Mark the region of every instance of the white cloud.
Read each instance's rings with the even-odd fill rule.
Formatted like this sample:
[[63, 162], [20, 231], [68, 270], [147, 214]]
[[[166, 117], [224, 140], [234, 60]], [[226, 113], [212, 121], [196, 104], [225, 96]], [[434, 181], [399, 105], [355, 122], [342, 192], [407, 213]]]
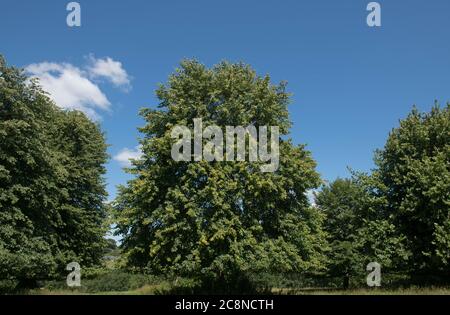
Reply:
[[84, 72], [80, 69], [68, 63], [54, 63], [44, 62], [42, 63], [28, 65], [25, 69], [30, 75], [39, 79], [40, 84], [44, 90], [50, 94], [50, 96], [55, 102], [59, 106], [66, 109], [76, 109], [84, 112], [92, 118], [97, 118], [96, 109], [109, 110], [110, 103], [105, 94], [100, 90], [99, 86], [89, 80]]
[[114, 160], [115, 160], [120, 163], [123, 167], [130, 167], [131, 165], [131, 159], [137, 159], [141, 158], [142, 154], [141, 146], [138, 146], [133, 149], [125, 148], [121, 150], [118, 154], [114, 156]]
[[101, 76], [107, 78], [115, 86], [123, 86], [129, 88], [130, 86], [129, 76], [122, 67], [121, 63], [114, 60], [108, 57], [105, 59], [96, 59], [91, 56], [90, 59], [92, 64], [84, 70], [71, 64], [66, 63], [42, 62], [28, 65], [25, 69], [30, 76], [38, 78], [43, 90], [49, 93], [49, 95], [59, 107], [66, 109], [74, 109], [82, 111], [88, 115], [91, 119], [99, 119], [98, 111], [106, 111], [110, 110], [111, 104], [107, 97], [103, 92], [99, 86], [93, 79]]
[[88, 68], [88, 71], [92, 78], [105, 78], [117, 87], [121, 87], [127, 90], [131, 87], [130, 82], [130, 78], [129, 76], [123, 67], [121, 62], [116, 61], [109, 57], [102, 59], [97, 59], [92, 55], [90, 55], [89, 58], [91, 64]]
[[315, 207], [316, 206], [315, 197], [315, 193], [317, 193], [317, 190], [315, 189], [311, 189], [306, 191], [306, 195], [311, 205]]

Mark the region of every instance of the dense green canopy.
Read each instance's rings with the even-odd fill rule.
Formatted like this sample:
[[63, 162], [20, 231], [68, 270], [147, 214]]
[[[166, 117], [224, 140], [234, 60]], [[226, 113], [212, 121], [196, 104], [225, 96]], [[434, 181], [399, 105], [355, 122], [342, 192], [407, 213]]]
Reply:
[[37, 82], [28, 80], [21, 70], [7, 66], [5, 61], [0, 55], [0, 279], [7, 279], [28, 281], [33, 279], [48, 278], [63, 270], [69, 262], [75, 261], [86, 267], [99, 262], [103, 244], [105, 208], [103, 203], [106, 195], [102, 176], [105, 172], [104, 165], [107, 158], [104, 137], [97, 124], [90, 121], [84, 114], [74, 111], [70, 112], [59, 109], [45, 94], [40, 88]]
[[371, 261], [379, 262], [384, 270], [414, 275], [420, 274], [431, 275], [449, 275], [448, 269], [450, 260], [450, 104], [443, 108], [436, 106], [428, 113], [420, 113], [415, 107], [407, 118], [401, 121], [399, 127], [392, 130], [383, 149], [376, 151], [375, 161], [376, 167], [370, 175], [355, 173], [354, 178], [347, 180], [338, 179], [322, 189], [316, 200], [319, 208], [326, 214], [324, 229], [328, 234], [332, 250], [330, 254], [330, 273], [348, 277], [364, 272], [365, 265]]
[[412, 253], [410, 268], [417, 271], [432, 272], [444, 272], [448, 274], [448, 269], [450, 261], [450, 104], [443, 108], [436, 106], [428, 113], [421, 113], [415, 108], [406, 119], [402, 120], [399, 127], [392, 130], [384, 148], [377, 152], [376, 159], [377, 168], [372, 175], [380, 188], [379, 193], [386, 198], [386, 206], [383, 211], [392, 214], [394, 223], [400, 232], [408, 238], [408, 246]]
[[405, 247], [405, 238], [397, 233], [396, 229], [392, 222], [391, 218], [380, 211], [383, 205], [383, 198], [372, 193], [371, 178], [358, 173], [353, 179], [338, 179], [323, 188], [316, 196], [317, 207], [325, 213], [324, 229], [327, 233], [330, 246], [328, 271], [330, 275], [343, 277], [343, 287], [349, 287], [352, 276], [355, 284], [364, 284], [367, 263], [374, 262], [380, 263], [384, 271], [391, 271], [400, 266], [409, 258], [409, 253]]
[[[260, 77], [248, 65], [223, 62], [211, 68], [187, 59], [156, 92], [160, 102], [156, 109], [147, 108], [140, 111], [147, 124], [140, 129], [142, 156], [127, 169], [134, 177], [119, 192], [111, 210], [117, 234], [122, 236], [122, 261], [129, 267], [156, 274], [183, 276], [200, 280], [216, 292], [219, 286], [241, 290], [247, 274], [258, 272], [317, 274], [342, 277], [344, 287], [350, 286], [350, 280], [362, 284], [367, 273], [365, 267], [370, 262], [378, 262], [384, 271], [411, 275], [417, 273], [449, 276], [450, 246], [450, 104], [442, 108], [436, 105], [429, 113], [421, 113], [415, 108], [389, 135], [384, 148], [376, 152], [374, 169], [370, 174], [356, 173], [349, 179], [338, 179], [323, 187], [316, 195], [316, 205], [312, 206], [307, 195], [322, 184], [314, 161], [304, 145], [294, 145], [289, 138], [290, 121], [287, 107], [291, 99], [284, 83], [273, 85], [268, 76]], [[5, 279], [23, 286], [60, 275], [68, 263], [76, 261], [84, 268], [99, 264], [104, 253], [118, 254], [115, 241], [105, 241], [107, 209], [104, 176], [107, 158], [105, 138], [98, 125], [78, 111], [66, 111], [57, 107], [41, 89], [37, 81], [28, 79], [21, 70], [8, 66], [0, 55], [0, 290]], [[182, 125], [193, 131], [195, 119], [201, 119], [204, 127], [216, 126], [225, 133], [226, 126], [279, 127], [279, 163], [273, 172], [263, 172], [260, 167], [265, 161], [251, 161], [248, 144], [243, 161], [222, 160], [176, 161], [172, 155], [174, 127]], [[262, 137], [255, 138], [260, 146]]]
[[[195, 61], [183, 61], [181, 66], [157, 92], [160, 102], [158, 109], [145, 109], [141, 112], [147, 123], [141, 130], [145, 137], [141, 140], [143, 155], [129, 171], [137, 176], [121, 189], [115, 206], [118, 233], [124, 236], [123, 245], [129, 265], [145, 267], [154, 272], [197, 275], [226, 280], [236, 274], [248, 271], [311, 271], [324, 269], [323, 251], [327, 248], [321, 226], [322, 217], [315, 208], [310, 207], [306, 192], [320, 184], [319, 177], [315, 170], [315, 163], [303, 145], [295, 146], [286, 137], [290, 125], [287, 108], [289, 96], [285, 91], [285, 84], [272, 85], [268, 76], [260, 78], [248, 65], [223, 63], [209, 69]], [[242, 161], [238, 162], [175, 162], [171, 156], [171, 129], [176, 125], [185, 125], [193, 130], [193, 118], [202, 118], [204, 126], [217, 125], [223, 128], [227, 126], [279, 126], [283, 139], [280, 143], [280, 165], [277, 171], [270, 173], [261, 172], [257, 162]]]

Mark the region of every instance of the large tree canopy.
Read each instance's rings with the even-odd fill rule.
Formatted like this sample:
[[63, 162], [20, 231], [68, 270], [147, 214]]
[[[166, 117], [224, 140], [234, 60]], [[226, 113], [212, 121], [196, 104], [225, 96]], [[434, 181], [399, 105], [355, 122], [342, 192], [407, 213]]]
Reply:
[[352, 179], [345, 180], [339, 179], [326, 186], [318, 194], [316, 200], [318, 206], [326, 215], [324, 229], [328, 235], [331, 247], [329, 260], [331, 274], [344, 276], [344, 286], [348, 286], [349, 276], [364, 272], [365, 264], [371, 261], [379, 262], [384, 270], [408, 271], [414, 274], [421, 272], [428, 274], [439, 273], [447, 274], [450, 261], [450, 127], [450, 105], [444, 108], [436, 106], [428, 113], [420, 113], [415, 107], [407, 118], [401, 121], [399, 127], [392, 130], [383, 149], [377, 151], [375, 157], [376, 167], [370, 175], [355, 173]]
[[[310, 271], [323, 269], [323, 251], [326, 247], [321, 226], [322, 217], [316, 209], [310, 207], [305, 192], [320, 185], [319, 175], [315, 172], [315, 163], [303, 145], [295, 146], [286, 138], [290, 125], [287, 108], [289, 96], [285, 91], [285, 84], [272, 85], [268, 76], [260, 78], [249, 66], [224, 62], [210, 69], [194, 61], [183, 61], [181, 66], [157, 92], [160, 103], [158, 109], [143, 109], [142, 114], [147, 123], [141, 130], [145, 137], [141, 140], [143, 155], [129, 171], [136, 176], [125, 187], [121, 187], [115, 206], [118, 231], [123, 237], [123, 247], [129, 265], [147, 268], [153, 272], [197, 275], [225, 279], [233, 274], [248, 271]], [[257, 162], [242, 161], [238, 162], [175, 162], [171, 156], [171, 129], [176, 125], [184, 125], [193, 129], [193, 118], [201, 118], [205, 127], [213, 124], [221, 127], [230, 126], [278, 126], [283, 137], [280, 143], [280, 164], [278, 170], [272, 173], [262, 173]]]
[[378, 151], [376, 157], [377, 168], [373, 174], [374, 180], [380, 188], [378, 191], [386, 200], [384, 211], [391, 214], [394, 218], [394, 223], [402, 234], [407, 237], [412, 255], [411, 268], [416, 271], [421, 270], [425, 272], [436, 271], [443, 271], [447, 273], [450, 261], [450, 104], [443, 108], [436, 106], [428, 113], [421, 113], [415, 108], [406, 119], [402, 120], [399, 127], [392, 130], [384, 148]]
[[104, 164], [107, 158], [104, 138], [98, 126], [79, 112], [67, 112], [60, 109], [48, 98], [35, 81], [29, 82], [21, 70], [7, 66], [5, 61], [0, 55], [0, 279], [26, 280], [51, 277], [59, 270], [64, 270], [67, 263], [77, 261], [83, 266], [91, 265], [99, 261], [103, 244], [105, 208], [103, 204], [106, 194], [102, 177], [105, 171]]
[[392, 218], [380, 210], [385, 204], [385, 198], [375, 195], [372, 183], [372, 178], [363, 174], [355, 174], [354, 179], [338, 179], [323, 188], [316, 196], [317, 207], [325, 213], [324, 229], [327, 233], [331, 248], [329, 255], [329, 274], [335, 276], [343, 277], [343, 287], [348, 289], [352, 276], [355, 284], [364, 283], [367, 263], [378, 262], [386, 272], [397, 268], [408, 259], [409, 255], [405, 245], [405, 236], [399, 235], [392, 222]]

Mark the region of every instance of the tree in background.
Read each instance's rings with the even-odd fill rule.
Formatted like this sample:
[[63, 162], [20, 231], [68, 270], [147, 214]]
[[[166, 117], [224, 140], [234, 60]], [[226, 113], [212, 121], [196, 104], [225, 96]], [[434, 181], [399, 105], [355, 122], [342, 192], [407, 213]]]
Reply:
[[214, 124], [220, 126], [279, 126], [282, 135], [287, 135], [290, 125], [287, 108], [289, 96], [285, 91], [285, 84], [272, 85], [268, 76], [260, 78], [248, 65], [223, 63], [209, 69], [195, 61], [183, 61], [181, 67], [156, 91], [160, 102], [158, 110], [145, 109], [141, 112], [148, 124], [139, 130], [146, 135], [142, 142], [143, 157], [129, 171], [137, 176], [121, 189], [115, 204], [118, 234], [123, 236], [123, 248], [129, 265], [147, 269], [153, 272], [200, 277], [206, 282], [239, 286], [238, 278], [247, 272], [294, 271], [311, 271], [323, 269], [326, 244], [321, 226], [322, 215], [309, 205], [305, 192], [319, 185], [320, 181], [315, 169], [315, 163], [303, 146], [294, 146], [290, 140], [280, 140], [280, 167], [275, 173], [261, 173], [257, 162], [175, 162], [171, 156], [172, 140], [169, 133], [174, 125], [184, 125], [193, 129], [193, 118], [202, 118], [204, 127]]
[[103, 176], [106, 171], [104, 165], [107, 159], [105, 138], [98, 125], [89, 120], [82, 112], [77, 111], [59, 112], [60, 120], [55, 121], [59, 131], [54, 136], [54, 147], [62, 153], [60, 162], [64, 165], [66, 175], [62, 184], [63, 192], [60, 206], [58, 210], [62, 224], [58, 225], [54, 232], [58, 238], [58, 247], [62, 252], [63, 261], [67, 261], [71, 256], [73, 261], [77, 261], [83, 266], [92, 266], [100, 263], [103, 249], [106, 244], [104, 237], [109, 227], [105, 223], [107, 212], [104, 202], [107, 195]]
[[408, 248], [412, 253], [411, 270], [416, 271], [448, 274], [450, 260], [450, 104], [443, 108], [436, 105], [429, 113], [420, 113], [415, 107], [406, 119], [402, 120], [399, 127], [392, 130], [383, 149], [378, 151], [376, 155], [376, 162], [377, 168], [373, 174], [373, 181], [380, 187], [379, 192], [386, 201], [384, 211], [393, 215], [393, 222], [400, 232], [408, 238]]
[[35, 81], [28, 82], [26, 77], [21, 70], [7, 66], [5, 60], [0, 55], [0, 278], [18, 281], [25, 285], [32, 283], [37, 279], [48, 278], [55, 275], [58, 270], [64, 270], [67, 263], [76, 261], [83, 265], [90, 265], [99, 261], [104, 234], [103, 219], [105, 215], [103, 202], [106, 194], [102, 177], [105, 171], [103, 166], [107, 158], [104, 138], [97, 125], [88, 120], [82, 113], [62, 111], [48, 98]]
[[392, 130], [384, 148], [376, 152], [375, 161], [376, 167], [370, 175], [355, 174], [352, 179], [344, 180], [338, 179], [318, 193], [316, 201], [319, 207], [326, 215], [324, 230], [328, 232], [332, 250], [330, 254], [330, 272], [344, 276], [344, 288], [349, 284], [348, 275], [363, 273], [366, 262], [375, 261], [381, 264], [384, 269], [416, 275], [421, 272], [426, 275], [439, 274], [448, 275], [450, 251], [450, 105], [442, 109], [436, 106], [428, 113], [420, 113], [414, 108], [407, 118], [401, 121], [399, 127]]
[[339, 276], [343, 278], [343, 287], [348, 289], [350, 281], [350, 277], [361, 271], [361, 260], [358, 243], [358, 229], [361, 225], [362, 218], [358, 217], [359, 208], [361, 207], [361, 202], [362, 193], [358, 186], [352, 181], [348, 179], [337, 179], [317, 193], [315, 200], [318, 208], [325, 213], [324, 228], [328, 235], [331, 248], [329, 255], [329, 260], [330, 264], [329, 269], [331, 275], [335, 276]]
[[405, 248], [405, 238], [397, 233], [391, 219], [382, 212], [383, 199], [375, 194], [370, 183], [370, 177], [358, 173], [353, 179], [338, 179], [323, 188], [316, 196], [316, 203], [318, 208], [325, 213], [324, 228], [327, 233], [331, 248], [329, 255], [329, 275], [343, 277], [343, 288], [349, 288], [351, 278], [355, 284], [363, 284], [365, 280], [366, 267], [369, 262], [377, 262], [382, 265], [383, 270], [395, 269], [404, 261], [408, 259], [408, 252]]

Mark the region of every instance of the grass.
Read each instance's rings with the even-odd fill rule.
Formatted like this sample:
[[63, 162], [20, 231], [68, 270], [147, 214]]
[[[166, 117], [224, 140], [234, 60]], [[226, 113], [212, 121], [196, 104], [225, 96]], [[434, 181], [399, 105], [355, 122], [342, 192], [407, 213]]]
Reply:
[[[427, 287], [423, 288], [413, 287], [408, 288], [388, 289], [379, 288], [373, 289], [352, 289], [348, 290], [330, 289], [322, 289], [312, 288], [296, 289], [276, 288], [272, 289], [272, 293], [276, 295], [450, 295], [450, 288], [446, 287]], [[30, 295], [154, 295], [168, 290], [171, 286], [167, 283], [162, 283], [160, 284], [148, 284], [134, 290], [120, 291], [109, 291], [89, 293], [74, 289], [61, 289], [51, 290], [46, 288], [31, 290], [26, 293]]]
[[[182, 294], [190, 295], [196, 293], [204, 294], [217, 293], [219, 288], [213, 287], [209, 289], [201, 287], [194, 279], [181, 277], [173, 278], [115, 270], [103, 269], [85, 270], [81, 288], [68, 288], [65, 279], [39, 282], [40, 288], [24, 291], [18, 294], [37, 295], [149, 295]], [[299, 275], [286, 275], [267, 275], [256, 278], [249, 278], [250, 288], [260, 294], [267, 293], [277, 295], [450, 295], [449, 281], [439, 282], [434, 281], [430, 283], [394, 276], [385, 277], [384, 286], [379, 288], [364, 287], [362, 283], [353, 283], [352, 289], [346, 290], [340, 289], [339, 278], [310, 278]], [[241, 285], [237, 286], [238, 293], [245, 289]]]
[[380, 288], [372, 289], [352, 289], [348, 290], [328, 289], [316, 289], [312, 288], [304, 289], [284, 289], [276, 288], [271, 291], [275, 294], [305, 295], [450, 295], [450, 288], [440, 287], [426, 287], [424, 288], [413, 287], [409, 288], [387, 289]]
[[29, 295], [154, 295], [163, 290], [169, 288], [168, 284], [152, 285], [149, 284], [133, 290], [121, 291], [107, 291], [90, 293], [81, 291], [76, 289], [59, 289], [53, 290], [45, 288], [29, 290], [26, 294]]

